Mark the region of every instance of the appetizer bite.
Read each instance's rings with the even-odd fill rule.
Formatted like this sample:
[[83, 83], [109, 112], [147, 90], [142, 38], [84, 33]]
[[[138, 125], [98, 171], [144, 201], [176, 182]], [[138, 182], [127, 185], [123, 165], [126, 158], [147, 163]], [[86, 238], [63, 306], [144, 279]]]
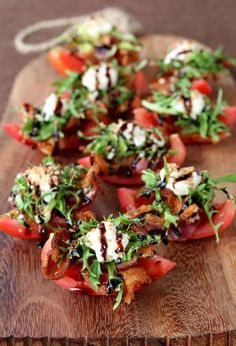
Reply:
[[102, 61], [110, 61], [114, 59], [121, 65], [126, 66], [140, 59], [139, 54], [141, 48], [141, 44], [135, 36], [129, 33], [119, 31], [119, 30], [102, 16], [94, 16], [82, 23], [81, 23], [74, 27], [74, 30], [61, 36], [61, 45], [57, 47], [52, 48], [48, 54], [49, 63], [61, 74], [66, 74], [68, 71], [83, 72], [90, 63], [96, 64]]
[[77, 148], [81, 142], [81, 138], [78, 135], [78, 130], [87, 135], [91, 134], [93, 130], [101, 122], [108, 123], [119, 116], [123, 116], [131, 110], [135, 94], [134, 76], [144, 64], [140, 64], [128, 69], [119, 66], [114, 62], [110, 64], [102, 63], [99, 65], [91, 66], [83, 73], [70, 73], [69, 77], [55, 83], [55, 91], [46, 100], [44, 105], [41, 109], [28, 104], [23, 105], [21, 113], [24, 122], [22, 126], [11, 124], [5, 124], [4, 128], [7, 133], [14, 138], [24, 143], [38, 148], [47, 155], [57, 154], [59, 150]]
[[[193, 167], [185, 167], [181, 168], [176, 165], [165, 162], [164, 168], [157, 172], [150, 170], [143, 171], [142, 179], [145, 185], [142, 189], [138, 190], [123, 188], [118, 189], [118, 196], [122, 209], [126, 211], [129, 218], [142, 218], [143, 228], [144, 232], [149, 234], [154, 231], [166, 235], [166, 239], [176, 240], [197, 239], [214, 236], [219, 240], [219, 233], [226, 229], [232, 223], [235, 213], [235, 198], [226, 188], [218, 187], [218, 183], [232, 182], [236, 183], [236, 175], [227, 175], [216, 179], [210, 178], [207, 171], [198, 171]], [[223, 192], [227, 200], [220, 204], [215, 202], [215, 197], [218, 192]]]
[[[171, 94], [154, 91], [149, 99], [141, 101], [145, 110], [140, 109], [136, 110], [136, 116], [144, 123], [148, 126], [153, 126], [156, 120], [156, 125], [168, 134], [177, 132], [185, 143], [217, 143], [222, 139], [230, 135], [230, 129], [236, 122], [236, 107], [229, 107], [223, 99], [223, 90], [219, 90], [215, 105], [210, 98], [195, 89], [191, 89], [187, 80], [182, 80], [182, 83], [178, 90]], [[152, 111], [152, 114], [145, 111], [147, 110]]]
[[87, 157], [77, 160], [80, 164], [88, 166], [92, 163], [98, 166], [104, 180], [110, 183], [128, 185], [144, 184], [140, 178], [142, 171], [147, 168], [151, 168], [157, 170], [163, 168], [163, 158], [166, 157], [169, 161], [180, 165], [184, 162], [186, 154], [185, 147], [178, 135], [174, 134], [167, 138], [162, 133], [157, 127], [151, 127], [146, 129], [138, 124], [138, 122], [124, 121], [120, 119], [117, 123], [112, 123], [108, 125], [101, 125], [98, 133], [90, 138], [91, 142], [87, 146], [86, 150], [90, 152], [91, 158]]
[[158, 255], [158, 244], [161, 240], [160, 235], [140, 234], [136, 228], [140, 221], [138, 218], [131, 219], [124, 215], [115, 218], [110, 217], [99, 223], [92, 214], [90, 220], [82, 221], [75, 229], [67, 231], [59, 231], [50, 235], [48, 240], [43, 247], [41, 256], [43, 272], [48, 279], [54, 280], [54, 282], [65, 289], [75, 292], [91, 295], [106, 296], [115, 296], [116, 301], [114, 307], [117, 308], [122, 301], [129, 304], [134, 299], [134, 293], [140, 290], [143, 286], [147, 285], [163, 276], [175, 266], [175, 263]]
[[39, 239], [44, 240], [48, 238], [49, 233], [60, 230], [73, 229], [83, 217], [84, 212], [90, 208], [93, 201], [95, 199], [98, 186], [97, 176], [98, 172], [95, 166], [91, 167], [89, 170], [76, 164], [69, 164], [65, 166], [54, 162], [52, 158], [46, 157], [40, 165], [31, 165], [22, 173], [17, 174], [9, 199], [9, 201], [13, 208], [9, 213], [0, 216], [0, 230], [14, 236], [29, 239]]
[[158, 76], [163, 78], [173, 76], [176, 78], [187, 78], [193, 81], [194, 80], [202, 79], [205, 80], [212, 80], [218, 78], [221, 72], [225, 72], [232, 66], [236, 64], [236, 60], [231, 57], [223, 52], [221, 48], [214, 50], [214, 51], [203, 47], [195, 42], [188, 40], [183, 40], [175, 44], [163, 58], [157, 60], [156, 64], [158, 68]]

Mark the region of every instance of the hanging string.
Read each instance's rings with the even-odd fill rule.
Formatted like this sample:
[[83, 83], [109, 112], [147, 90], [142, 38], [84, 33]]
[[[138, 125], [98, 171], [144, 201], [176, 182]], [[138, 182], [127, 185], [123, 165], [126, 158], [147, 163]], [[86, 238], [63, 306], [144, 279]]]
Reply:
[[67, 33], [73, 31], [74, 27], [78, 24], [86, 20], [90, 17], [94, 15], [102, 15], [105, 19], [109, 20], [112, 24], [116, 26], [122, 31], [130, 32], [135, 34], [139, 34], [143, 31], [142, 28], [142, 24], [132, 15], [121, 9], [114, 7], [108, 7], [100, 11], [95, 12], [89, 15], [80, 16], [64, 18], [50, 20], [38, 22], [25, 28], [18, 33], [17, 34], [14, 39], [14, 44], [17, 51], [23, 54], [45, 51], [54, 46], [58, 44], [62, 41], [62, 35], [53, 38], [39, 43], [29, 43], [25, 42], [28, 37], [35, 33], [43, 30], [52, 28], [70, 26], [62, 33]]

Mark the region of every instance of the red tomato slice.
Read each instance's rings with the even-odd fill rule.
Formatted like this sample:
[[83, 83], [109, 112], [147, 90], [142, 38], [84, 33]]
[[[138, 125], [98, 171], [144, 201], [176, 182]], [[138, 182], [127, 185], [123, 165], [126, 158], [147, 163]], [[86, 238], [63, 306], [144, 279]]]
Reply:
[[[79, 293], [84, 293], [90, 295], [107, 295], [106, 289], [105, 291], [103, 286], [96, 292], [91, 285], [89, 279], [84, 278], [81, 273], [80, 269], [78, 265], [74, 264], [69, 267], [66, 272], [64, 277], [58, 280], [53, 280], [56, 284], [64, 289], [72, 291]], [[47, 263], [47, 258], [51, 249], [51, 245], [54, 233], [51, 233], [48, 240], [47, 241], [44, 245], [41, 254], [41, 260], [42, 264]]]
[[3, 127], [4, 131], [10, 136], [18, 141], [23, 143], [27, 145], [31, 145], [31, 146], [36, 144], [36, 142], [30, 138], [24, 138], [24, 136], [19, 125], [10, 123], [6, 123], [8, 124], [4, 124]]
[[86, 157], [79, 158], [77, 161], [78, 164], [87, 168], [90, 168], [92, 164], [91, 165], [91, 160], [90, 156], [86, 156]]
[[143, 181], [141, 180], [140, 176], [125, 177], [117, 175], [112, 175], [104, 174], [102, 177], [104, 181], [105, 181], [112, 184], [119, 185], [143, 185]]
[[119, 188], [117, 191], [118, 197], [122, 210], [127, 211], [136, 209], [136, 199], [137, 191], [132, 189], [126, 188]]
[[158, 127], [158, 117], [156, 113], [148, 111], [147, 109], [140, 107], [138, 108], [137, 108], [133, 111], [134, 115], [134, 121], [140, 126], [144, 128], [149, 128], [155, 126], [153, 127]]
[[[215, 236], [214, 230], [206, 217], [204, 217], [200, 223], [195, 224], [189, 224], [189, 225], [185, 223], [181, 225], [182, 234], [184, 239], [199, 239], [208, 237]], [[153, 200], [142, 197], [137, 197], [137, 190], [130, 189], [126, 188], [119, 188], [117, 191], [118, 197], [122, 210], [126, 211], [134, 210], [140, 206], [143, 205], [151, 204]], [[214, 224], [222, 223], [219, 229], [219, 233], [223, 231], [232, 223], [235, 215], [235, 204], [233, 200], [228, 200], [219, 206], [218, 207], [219, 212], [213, 216], [213, 220]]]
[[104, 289], [104, 287], [99, 288], [96, 292], [91, 285], [88, 279], [86, 281], [83, 277], [80, 272], [80, 268], [76, 265], [71, 265], [67, 271], [65, 276], [61, 279], [55, 281], [56, 284], [64, 289], [72, 291], [78, 293], [97, 296], [105, 296], [109, 294]]
[[[119, 185], [142, 185], [143, 183], [140, 178], [140, 175], [136, 176], [129, 177], [125, 177], [120, 175], [114, 174], [115, 175], [103, 174], [102, 177], [103, 180], [109, 183]], [[91, 167], [91, 161], [90, 156], [86, 156], [88, 157], [84, 157], [77, 160], [77, 163], [83, 166], [88, 168]]]
[[[235, 215], [235, 202], [232, 200], [227, 200], [227, 201], [223, 203], [217, 207], [218, 211], [218, 213], [213, 215], [213, 223], [215, 224], [222, 223], [222, 224], [219, 228], [219, 233], [223, 231], [227, 228], [229, 227], [233, 220]], [[190, 238], [191, 239], [200, 239], [208, 237], [215, 236], [215, 232], [209, 221], [206, 221], [199, 224], [198, 225], [192, 234]]]
[[59, 47], [57, 47], [49, 51], [48, 55], [48, 59], [49, 61], [56, 71], [65, 76], [67, 73], [67, 71], [82, 72], [86, 66], [85, 59], [81, 58], [70, 52]]
[[170, 146], [170, 150], [175, 150], [176, 152], [175, 154], [171, 155], [169, 155], [168, 160], [169, 163], [176, 163], [176, 164], [181, 166], [184, 162], [186, 157], [186, 148], [183, 142], [177, 133], [172, 135], [171, 134], [169, 138]]
[[41, 239], [38, 229], [38, 225], [35, 223], [31, 223], [31, 229], [29, 229], [21, 224], [18, 220], [8, 215], [4, 215], [0, 216], [0, 230], [15, 237], [19, 237], [25, 239]]
[[236, 123], [236, 106], [228, 106], [230, 107], [225, 107], [223, 110], [223, 115], [219, 116], [219, 118], [222, 122], [231, 127]]
[[[100, 287], [97, 292], [92, 288], [90, 283], [89, 278], [84, 278], [80, 271], [79, 265], [74, 264], [69, 267], [66, 272], [63, 278], [55, 281], [56, 284], [65, 289], [79, 293], [84, 293], [90, 295], [103, 296], [108, 294], [104, 286]], [[138, 261], [138, 266], [144, 269], [149, 277], [153, 280], [160, 278], [173, 268], [176, 264], [169, 260], [159, 256], [155, 256], [154, 258], [140, 258]], [[41, 260], [44, 264], [47, 259], [48, 254], [51, 249], [51, 244], [53, 236], [50, 235], [48, 240], [43, 247], [41, 255]], [[141, 288], [139, 285], [137, 290]]]
[[137, 71], [133, 76], [132, 86], [135, 91], [139, 94], [143, 94], [147, 88], [147, 81], [145, 75], [143, 71]]
[[[199, 135], [201, 134], [194, 134], [190, 135], [180, 134], [182, 140], [184, 144], [188, 145], [191, 144], [199, 143], [200, 144], [216, 144], [219, 142], [214, 142], [211, 137], [203, 138]], [[228, 133], [223, 133], [219, 135], [220, 141], [228, 137], [229, 137], [230, 134]]]
[[126, 211], [126, 212], [130, 210], [134, 210], [142, 205], [147, 205], [152, 203], [154, 199], [152, 195], [148, 198], [143, 196], [138, 196], [138, 190], [131, 189], [127, 188], [118, 188], [117, 191], [118, 199], [120, 203], [122, 210]]
[[208, 81], [204, 79], [197, 79], [199, 80], [194, 80], [192, 84], [192, 89], [198, 90], [199, 92], [208, 96], [210, 96], [212, 93], [212, 88]]
[[163, 276], [172, 269], [176, 266], [176, 263], [169, 260], [160, 256], [156, 256], [153, 258], [139, 258], [138, 263], [140, 267], [144, 268], [148, 276], [153, 280], [159, 279], [159, 278]]

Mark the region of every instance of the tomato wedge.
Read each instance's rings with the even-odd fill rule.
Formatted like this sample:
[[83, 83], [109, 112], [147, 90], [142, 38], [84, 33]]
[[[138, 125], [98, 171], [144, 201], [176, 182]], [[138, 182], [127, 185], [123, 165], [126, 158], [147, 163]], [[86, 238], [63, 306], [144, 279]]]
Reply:
[[8, 123], [3, 125], [3, 128], [6, 133], [14, 139], [27, 145], [31, 145], [32, 146], [36, 144], [36, 142], [30, 138], [25, 138], [23, 134], [19, 125], [11, 123]]
[[153, 126], [156, 127], [158, 127], [158, 117], [157, 113], [149, 111], [146, 109], [142, 107], [141, 107], [134, 109], [133, 114], [134, 112], [134, 119], [137, 124], [144, 128], [149, 128]]
[[136, 205], [136, 200], [137, 192], [136, 190], [122, 187], [117, 189], [117, 193], [118, 197], [122, 210], [127, 211], [131, 210], [135, 210], [137, 206]]
[[[66, 271], [63, 278], [54, 281], [57, 285], [66, 290], [75, 291], [73, 292], [84, 294], [82, 293], [89, 295], [108, 295], [106, 290], [102, 287], [97, 291], [94, 290], [90, 283], [89, 278], [82, 276], [81, 272], [81, 268], [78, 264], [73, 264], [69, 266], [69, 267]], [[51, 249], [51, 245], [53, 237], [53, 233], [51, 233], [48, 240], [46, 242], [43, 247], [41, 254], [41, 260], [43, 266], [48, 261], [47, 258]]]
[[105, 181], [112, 184], [119, 185], [142, 185], [143, 183], [139, 176], [133, 176], [130, 178], [126, 177], [116, 174], [117, 175], [112, 175], [104, 174], [102, 177], [104, 181]]
[[156, 257], [148, 258], [139, 258], [138, 263], [140, 267], [144, 268], [148, 276], [153, 280], [159, 279], [159, 278], [163, 276], [172, 269], [176, 266], [176, 263], [169, 260], [160, 256], [154, 256]]
[[223, 115], [219, 116], [219, 118], [222, 122], [231, 127], [236, 123], [236, 106], [228, 106], [230, 107], [225, 107], [223, 110]]
[[97, 296], [107, 296], [108, 294], [104, 286], [101, 286], [97, 291], [92, 287], [90, 282], [88, 278], [84, 279], [80, 272], [81, 268], [80, 269], [77, 265], [73, 265], [69, 267], [69, 268], [66, 272], [64, 277], [58, 280], [55, 280], [55, 283], [62, 288], [66, 290], [69, 290], [78, 293]]
[[[138, 191], [133, 189], [125, 188], [118, 188], [117, 193], [118, 197], [122, 210], [126, 211], [134, 210], [142, 205], [147, 205], [153, 203], [153, 197], [147, 198], [138, 196]], [[208, 237], [215, 236], [215, 232], [213, 228], [205, 215], [200, 222], [196, 223], [196, 225], [192, 224], [189, 225], [185, 223], [180, 227], [184, 234], [184, 238], [189, 239], [200, 239]], [[233, 200], [227, 200], [227, 201], [215, 207], [218, 209], [218, 213], [213, 215], [213, 224], [223, 223], [222, 224], [219, 229], [219, 233], [223, 231], [232, 223], [235, 215], [235, 204]]]
[[51, 64], [57, 72], [58, 72], [64, 76], [67, 75], [67, 71], [81, 72], [85, 69], [86, 65], [86, 60], [83, 58], [81, 58], [73, 53], [63, 49], [64, 48], [56, 47], [49, 51], [48, 55], [48, 59]]
[[[53, 280], [56, 284], [64, 289], [76, 292], [77, 293], [83, 293], [89, 295], [100, 296], [104, 296], [108, 295], [105, 286], [99, 287], [98, 291], [95, 291], [91, 285], [89, 278], [81, 274], [81, 267], [76, 264], [72, 264], [66, 271], [64, 277], [58, 280]], [[173, 262], [160, 256], [155, 256], [151, 258], [139, 258], [136, 266], [144, 269], [151, 280], [156, 280], [163, 276], [173, 268], [175, 267], [176, 263]], [[42, 264], [46, 263], [48, 255], [51, 249], [51, 245], [53, 237], [54, 236], [50, 235], [42, 250], [41, 255], [41, 260]], [[138, 286], [139, 290], [141, 287]]]
[[[233, 220], [235, 215], [235, 202], [232, 200], [227, 200], [227, 201], [217, 206], [216, 207], [218, 211], [218, 213], [214, 214], [213, 217], [213, 223], [216, 224], [221, 223], [221, 226], [220, 226], [218, 231], [219, 233], [223, 231], [227, 228], [229, 227]], [[190, 237], [190, 239], [200, 239], [208, 237], [215, 236], [215, 232], [208, 220], [197, 225], [196, 229], [194, 231]]]
[[147, 197], [149, 198], [142, 196], [138, 196], [138, 190], [123, 187], [117, 189], [117, 193], [118, 199], [120, 203], [122, 210], [126, 211], [134, 210], [142, 205], [147, 205], [152, 203], [153, 201], [153, 196]]
[[90, 168], [92, 166], [91, 161], [91, 160], [90, 156], [86, 156], [86, 157], [79, 158], [77, 161], [78, 164], [86, 168]]
[[[200, 144], [217, 144], [218, 142], [213, 141], [211, 137], [203, 138], [199, 135], [201, 134], [194, 134], [190, 135], [180, 134], [180, 136], [184, 144], [186, 144], [186, 145], [199, 143]], [[220, 140], [222, 140], [228, 137], [229, 137], [230, 134], [227, 132], [223, 133], [222, 132], [219, 136]]]
[[171, 134], [169, 138], [170, 146], [170, 150], [176, 151], [177, 152], [171, 155], [168, 155], [167, 161], [170, 163], [175, 163], [180, 166], [184, 163], [186, 156], [186, 148], [183, 142], [179, 136], [178, 134]]
[[[103, 180], [109, 183], [119, 185], [143, 185], [143, 181], [141, 179], [141, 174], [143, 170], [147, 169], [149, 163], [145, 159], [141, 159], [138, 163], [136, 167], [136, 172], [130, 177], [126, 177], [121, 174], [110, 175], [104, 172], [102, 176]], [[169, 163], [175, 163], [178, 165], [182, 165], [185, 160], [186, 154], [186, 149], [178, 134], [174, 134], [169, 137], [170, 146], [170, 150], [177, 152], [173, 154], [167, 155], [167, 159]], [[78, 163], [85, 167], [91, 167], [91, 161], [90, 157], [85, 157], [78, 159]], [[100, 166], [99, 164], [98, 162], [98, 166]], [[103, 172], [102, 168], [100, 167]]]
[[147, 81], [145, 75], [143, 71], [138, 71], [133, 75], [132, 88], [139, 94], [143, 94], [147, 89]]
[[212, 88], [210, 84], [207, 80], [203, 79], [196, 79], [198, 80], [194, 80], [192, 84], [192, 89], [198, 90], [201, 93], [205, 95], [210, 96], [212, 93]]
[[[97, 292], [92, 288], [88, 280], [83, 280], [82, 275], [80, 274], [78, 266], [72, 265], [66, 273], [66, 276], [61, 279], [55, 281], [56, 284], [65, 289], [79, 293], [96, 296], [107, 296], [108, 294], [104, 286], [100, 287]], [[153, 258], [140, 258], [138, 261], [138, 266], [144, 269], [151, 280], [156, 280], [163, 276], [177, 265], [173, 262], [160, 256], [156, 256]], [[142, 285], [134, 290], [137, 291], [141, 289]]]
[[[37, 224], [33, 222], [31, 222], [30, 227], [30, 229], [24, 226], [15, 218], [7, 214], [3, 214], [5, 215], [0, 216], [0, 230], [12, 236], [17, 237], [24, 239], [39, 239], [41, 238], [40, 234], [38, 230], [39, 228]], [[12, 214], [15, 214], [15, 211], [13, 209]]]

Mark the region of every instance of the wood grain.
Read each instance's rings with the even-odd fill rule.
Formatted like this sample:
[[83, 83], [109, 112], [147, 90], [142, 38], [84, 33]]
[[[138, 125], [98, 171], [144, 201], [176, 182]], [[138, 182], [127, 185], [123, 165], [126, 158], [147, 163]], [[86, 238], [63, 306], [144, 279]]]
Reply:
[[21, 338], [16, 338], [12, 336], [4, 338], [0, 338], [0, 346], [70, 346], [138, 346], [235, 346], [236, 342], [235, 335], [236, 331], [230, 331], [223, 333], [210, 333], [199, 335], [188, 335], [180, 337], [132, 337], [111, 338], [109, 337], [94, 338], [86, 337], [74, 339], [66, 338], [48, 338], [50, 337], [36, 338], [27, 337]]
[[[40, 252], [34, 243], [11, 238], [4, 234], [0, 234], [0, 336], [5, 337], [12, 335], [19, 338], [29, 335], [35, 338], [48, 337], [53, 339], [18, 339], [11, 338], [2, 340], [0, 345], [56, 345], [155, 345], [236, 345], [236, 332], [227, 332], [236, 329], [236, 282], [235, 278], [236, 262], [236, 238], [235, 225], [222, 235], [218, 246], [214, 239], [175, 244], [162, 248], [161, 252], [178, 263], [177, 267], [161, 280], [146, 288], [137, 295], [136, 301], [129, 306], [123, 306], [113, 313], [111, 298], [82, 296], [64, 291], [42, 277], [40, 266]], [[50, 91], [49, 83], [58, 77], [47, 64], [46, 58], [42, 55], [24, 68], [16, 78], [3, 122], [17, 120], [17, 106], [22, 102], [29, 101], [39, 106]], [[42, 155], [9, 139], [5, 134], [1, 133], [0, 138], [1, 149], [0, 160], [1, 212], [8, 211], [7, 199], [16, 173], [25, 169], [29, 161], [36, 163], [40, 161]], [[236, 150], [235, 130], [232, 137], [217, 145], [194, 146], [188, 147], [188, 161], [200, 168], [209, 169], [213, 176], [236, 172], [235, 154]], [[115, 189], [105, 185], [94, 207], [100, 217], [104, 213], [117, 212], [118, 206]], [[161, 36], [149, 36], [144, 39], [146, 56], [153, 57], [160, 55], [176, 38]], [[220, 83], [224, 89], [227, 100], [231, 103], [236, 103], [235, 86], [231, 76], [224, 76]], [[73, 339], [57, 339], [65, 336]], [[68, 159], [69, 155], [64, 155], [64, 159]], [[69, 158], [76, 157], [76, 152]], [[236, 192], [235, 186], [232, 191]]]

